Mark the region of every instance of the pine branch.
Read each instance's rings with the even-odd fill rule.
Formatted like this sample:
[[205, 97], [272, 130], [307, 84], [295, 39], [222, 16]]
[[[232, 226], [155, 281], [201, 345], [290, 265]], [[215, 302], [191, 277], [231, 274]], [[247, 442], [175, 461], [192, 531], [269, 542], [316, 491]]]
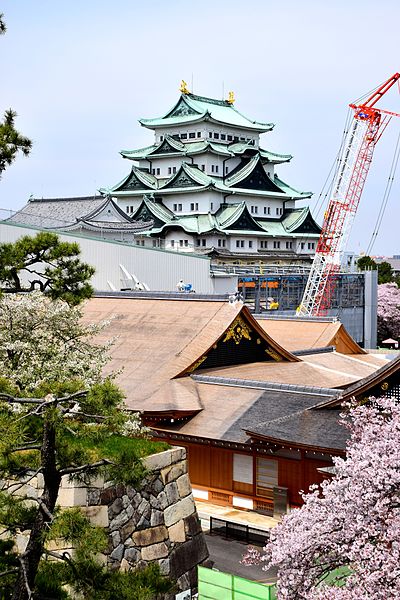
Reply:
[[10, 574], [18, 573], [19, 571], [19, 569], [17, 568], [12, 568], [14, 569], [5, 570], [7, 571], [0, 572], [0, 578], [3, 577], [4, 577]]
[[91, 470], [108, 464], [113, 464], [113, 462], [107, 459], [102, 459], [94, 463], [90, 463], [83, 465], [79, 467], [70, 467], [59, 470], [60, 475], [73, 474]]
[[25, 585], [27, 592], [28, 596], [28, 600], [29, 600], [33, 597], [32, 592], [29, 585], [26, 569], [24, 561], [24, 555], [18, 557], [19, 561], [20, 562], [24, 578]]

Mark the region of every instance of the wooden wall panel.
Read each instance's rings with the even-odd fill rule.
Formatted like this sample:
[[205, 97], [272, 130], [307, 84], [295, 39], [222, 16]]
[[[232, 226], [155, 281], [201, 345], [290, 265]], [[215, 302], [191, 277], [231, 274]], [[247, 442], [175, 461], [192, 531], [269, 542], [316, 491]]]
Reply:
[[231, 451], [218, 448], [211, 448], [211, 487], [229, 490], [233, 490], [233, 483], [232, 479], [233, 475], [233, 455]]
[[210, 452], [211, 448], [209, 446], [199, 445], [188, 445], [187, 449], [188, 455], [188, 470], [190, 479], [192, 484], [196, 484], [208, 487], [211, 485], [210, 476], [211, 469]]
[[317, 471], [317, 469], [327, 466], [332, 466], [332, 462], [327, 461], [318, 460], [306, 458], [305, 461], [305, 491], [308, 491], [310, 485], [315, 484], [320, 484], [326, 478], [324, 475]]
[[279, 468], [278, 472], [279, 486], [286, 487], [288, 488], [288, 499], [291, 504], [300, 504], [302, 501], [299, 492], [303, 487], [303, 465], [301, 460], [295, 460], [279, 458]]

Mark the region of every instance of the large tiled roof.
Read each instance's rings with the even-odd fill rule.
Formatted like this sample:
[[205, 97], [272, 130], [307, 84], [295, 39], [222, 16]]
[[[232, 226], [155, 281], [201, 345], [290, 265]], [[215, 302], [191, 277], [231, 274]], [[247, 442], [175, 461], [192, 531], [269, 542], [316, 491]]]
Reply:
[[235, 108], [232, 104], [225, 100], [218, 100], [188, 93], [181, 95], [177, 103], [163, 117], [150, 119], [142, 119], [139, 121], [142, 125], [151, 129], [166, 126], [171, 126], [201, 121], [206, 119], [217, 123], [229, 125], [246, 130], [253, 130], [259, 132], [269, 131], [275, 126], [271, 123], [263, 123], [247, 118]]
[[247, 309], [240, 303], [231, 305], [226, 301], [215, 302], [175, 300], [131, 299], [113, 297], [98, 297], [90, 300], [85, 307], [85, 320], [92, 322], [110, 321], [110, 325], [98, 338], [102, 341], [116, 337], [116, 342], [110, 352], [111, 357], [110, 370], [121, 371], [116, 379], [126, 395], [127, 406], [133, 410], [153, 412], [155, 404], [158, 411], [168, 411], [175, 402], [174, 411], [192, 411], [196, 396], [187, 387], [182, 394], [180, 384], [170, 381], [185, 373], [215, 345], [240, 312], [244, 314], [262, 339], [273, 347], [282, 360], [295, 362], [299, 360], [283, 349], [269, 338], [252, 318]]
[[345, 354], [362, 354], [364, 352], [348, 333], [344, 326], [339, 322], [302, 320], [301, 318], [285, 319], [270, 318], [266, 315], [265, 317], [258, 317], [259, 323], [265, 331], [280, 343], [292, 351], [335, 346], [338, 351]]
[[[291, 155], [278, 154], [261, 148], [255, 148], [255, 146], [246, 142], [235, 142], [230, 144], [220, 143], [210, 140], [202, 140], [194, 142], [182, 142], [168, 135], [166, 135], [163, 141], [146, 147], [133, 150], [123, 150], [119, 153], [125, 158], [133, 160], [137, 160], [144, 159], [148, 157], [171, 157], [178, 156], [182, 157], [200, 154], [207, 152], [232, 157], [246, 153], [254, 154], [259, 154], [264, 162], [278, 164], [290, 161], [292, 157]], [[166, 144], [169, 148], [165, 148]]]
[[46, 199], [30, 199], [26, 205], [7, 220], [13, 222], [37, 227], [54, 228], [63, 227], [71, 224], [91, 213], [96, 209], [100, 208], [104, 203], [106, 199], [102, 196], [90, 196], [88, 197], [58, 198]]
[[111, 198], [100, 196], [93, 197], [60, 198], [48, 199], [30, 199], [27, 205], [10, 217], [7, 221], [46, 229], [57, 229], [69, 231], [85, 229], [91, 231], [130, 231], [134, 232], [148, 229], [153, 222], [133, 222], [118, 206]]

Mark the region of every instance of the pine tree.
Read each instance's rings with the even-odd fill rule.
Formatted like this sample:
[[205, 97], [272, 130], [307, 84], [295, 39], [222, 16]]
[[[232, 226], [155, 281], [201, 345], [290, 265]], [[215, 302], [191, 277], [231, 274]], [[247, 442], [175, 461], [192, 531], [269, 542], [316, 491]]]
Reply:
[[39, 290], [54, 299], [62, 299], [74, 305], [91, 296], [93, 291], [89, 281], [96, 269], [79, 260], [80, 249], [78, 244], [74, 242], [63, 242], [56, 234], [49, 232], [40, 232], [35, 237], [25, 236], [13, 243], [6, 243], [0, 244], [0, 291], [7, 293], [18, 293]]
[[[120, 452], [121, 434], [133, 425], [140, 431], [138, 416], [125, 414], [121, 392], [110, 377], [104, 378], [101, 372], [108, 359], [108, 347], [93, 344], [93, 338], [99, 331], [99, 326], [83, 325], [81, 309], [60, 300], [53, 301], [38, 291], [27, 294], [4, 294], [0, 301], [0, 479], [4, 483], [0, 492], [0, 527], [3, 531], [0, 552], [0, 597], [15, 600], [29, 600], [33, 598], [69, 598], [65, 585], [88, 599], [134, 598], [148, 600], [156, 593], [169, 591], [171, 583], [161, 577], [157, 565], [144, 572], [113, 573], [97, 562], [95, 555], [106, 547], [104, 531], [91, 525], [78, 509], [60, 511], [56, 504], [62, 477], [67, 476], [89, 482], [92, 477], [102, 474], [107, 480], [134, 485], [143, 479], [145, 472], [141, 459], [144, 442], [123, 444], [124, 450]], [[22, 486], [37, 477], [42, 477], [43, 493], [36, 499], [20, 496]], [[28, 544], [22, 554], [15, 554], [5, 533], [11, 538], [21, 531], [29, 532]], [[73, 555], [48, 550], [48, 541], [60, 538], [66, 540], [75, 550]]]

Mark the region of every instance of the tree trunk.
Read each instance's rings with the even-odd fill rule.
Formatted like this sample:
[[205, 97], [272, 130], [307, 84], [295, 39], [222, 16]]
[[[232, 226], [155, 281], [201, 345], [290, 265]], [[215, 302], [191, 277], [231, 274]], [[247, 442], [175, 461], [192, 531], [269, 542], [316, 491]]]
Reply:
[[[40, 560], [44, 550], [44, 535], [47, 525], [50, 521], [50, 516], [39, 506], [35, 520], [31, 530], [28, 544], [25, 551], [21, 557], [23, 563], [23, 567], [21, 566], [14, 590], [12, 600], [28, 600], [34, 597], [33, 594], [34, 584], [38, 569]], [[41, 499], [44, 504], [50, 513], [53, 514], [61, 482], [61, 478], [56, 465], [56, 431], [50, 414], [45, 416], [44, 423], [41, 457], [42, 471], [44, 479], [44, 489]]]

